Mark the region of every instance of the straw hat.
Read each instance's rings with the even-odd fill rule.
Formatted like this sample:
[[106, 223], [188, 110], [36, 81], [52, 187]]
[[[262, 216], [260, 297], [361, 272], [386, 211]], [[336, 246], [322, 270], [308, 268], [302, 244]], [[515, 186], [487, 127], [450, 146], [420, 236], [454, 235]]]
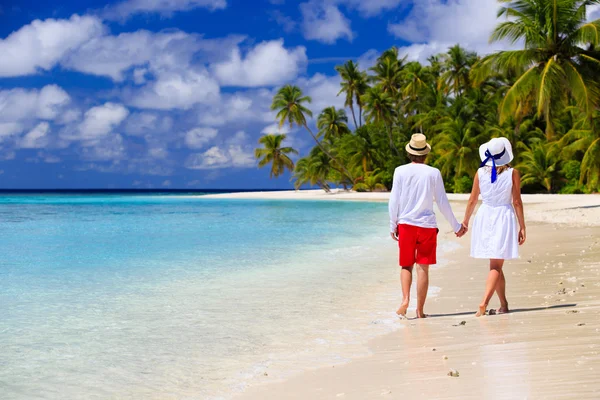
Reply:
[[493, 156], [496, 166], [501, 166], [509, 164], [514, 158], [511, 142], [507, 138], [501, 137], [492, 139], [488, 142], [480, 146], [479, 151], [480, 157], [484, 165], [491, 166], [493, 165], [492, 158]]
[[418, 156], [423, 156], [428, 154], [431, 150], [431, 146], [427, 143], [425, 135], [421, 134], [413, 134], [410, 141], [406, 146], [406, 151], [410, 154]]

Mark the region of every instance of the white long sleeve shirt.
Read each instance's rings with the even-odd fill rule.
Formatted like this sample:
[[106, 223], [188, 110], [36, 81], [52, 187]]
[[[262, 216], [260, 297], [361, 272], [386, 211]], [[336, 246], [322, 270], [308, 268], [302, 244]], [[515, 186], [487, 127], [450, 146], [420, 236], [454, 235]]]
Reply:
[[406, 224], [426, 228], [437, 228], [437, 222], [433, 207], [433, 201], [435, 200], [441, 212], [456, 232], [460, 231], [461, 225], [456, 219], [453, 213], [448, 200], [440, 171], [425, 164], [412, 163], [397, 167], [394, 173], [393, 184], [389, 202], [390, 232], [396, 232], [398, 224]]

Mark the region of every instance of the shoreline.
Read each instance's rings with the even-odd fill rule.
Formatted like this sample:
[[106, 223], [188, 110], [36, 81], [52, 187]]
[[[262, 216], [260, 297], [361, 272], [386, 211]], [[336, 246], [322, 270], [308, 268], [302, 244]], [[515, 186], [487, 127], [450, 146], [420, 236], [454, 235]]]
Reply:
[[[508, 282], [509, 301], [515, 312], [507, 315], [478, 318], [473, 317], [488, 272], [482, 261], [468, 258], [469, 236], [458, 240], [445, 233], [443, 240], [458, 242], [461, 247], [444, 255], [454, 261], [441, 268], [432, 268], [430, 285], [441, 288], [440, 293], [428, 300], [426, 311], [436, 318], [400, 321], [398, 329], [367, 342], [371, 355], [355, 358], [341, 365], [307, 369], [282, 381], [270, 382], [267, 377], [234, 398], [243, 400], [274, 399], [331, 399], [398, 398], [402, 397], [417, 398], [539, 398], [558, 395], [597, 398], [600, 388], [594, 367], [600, 360], [600, 346], [594, 341], [600, 330], [600, 255], [600, 219], [593, 217], [599, 212], [600, 196], [541, 197], [527, 196], [528, 243], [521, 250], [521, 259], [508, 262], [505, 268]], [[499, 388], [505, 376], [514, 377], [518, 384], [507, 393], [488, 391], [479, 384], [483, 382]], [[465, 205], [462, 199], [453, 195], [452, 204], [457, 216], [461, 216]], [[451, 378], [446, 375], [451, 368], [461, 373], [460, 378]], [[566, 389], [573, 379], [583, 383], [579, 387]], [[493, 299], [489, 307], [498, 308], [497, 299]], [[559, 219], [553, 224], [547, 223], [548, 218]], [[441, 227], [447, 223], [438, 217]], [[575, 342], [573, 349], [566, 343]], [[554, 386], [553, 381], [563, 382]], [[398, 305], [393, 303], [390, 310]]]

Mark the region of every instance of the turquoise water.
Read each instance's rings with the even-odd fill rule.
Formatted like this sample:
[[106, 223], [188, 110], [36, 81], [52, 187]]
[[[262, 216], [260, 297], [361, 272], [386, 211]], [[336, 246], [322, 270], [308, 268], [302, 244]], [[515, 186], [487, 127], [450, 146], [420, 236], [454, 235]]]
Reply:
[[3, 399], [130, 398], [181, 399], [229, 398], [250, 384], [283, 378], [308, 366], [338, 363], [366, 353], [365, 340], [395, 328], [391, 313], [400, 293], [396, 281], [395, 250], [387, 234], [386, 204], [340, 202], [215, 200], [180, 196], [109, 196], [25, 195], [0, 197], [0, 221], [3, 233], [0, 242], [0, 347], [0, 390]]

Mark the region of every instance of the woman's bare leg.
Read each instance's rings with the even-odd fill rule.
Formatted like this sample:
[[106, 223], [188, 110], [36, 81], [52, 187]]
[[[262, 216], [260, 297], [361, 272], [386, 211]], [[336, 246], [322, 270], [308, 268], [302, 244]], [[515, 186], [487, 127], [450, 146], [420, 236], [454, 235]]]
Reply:
[[504, 273], [502, 269], [500, 271], [500, 277], [497, 284], [496, 289], [496, 294], [498, 295], [500, 302], [500, 307], [497, 312], [500, 314], [509, 312], [508, 302], [506, 296], [506, 281]]
[[486, 288], [483, 299], [476, 314], [477, 318], [478, 317], [485, 315], [486, 310], [490, 300], [494, 293], [499, 282], [500, 277], [502, 273], [502, 267], [505, 260], [499, 259], [490, 259], [490, 272], [489, 272], [486, 284]]
[[397, 315], [406, 316], [406, 313], [409, 306], [410, 296], [410, 291], [412, 283], [412, 276], [413, 266], [409, 267], [401, 267], [401, 280], [403, 299], [400, 307], [397, 311]]

